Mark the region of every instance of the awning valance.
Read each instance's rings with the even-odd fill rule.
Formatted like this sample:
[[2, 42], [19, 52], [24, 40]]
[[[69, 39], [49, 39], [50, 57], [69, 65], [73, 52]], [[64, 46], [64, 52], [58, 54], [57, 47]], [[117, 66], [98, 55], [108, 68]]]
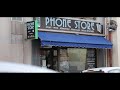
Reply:
[[58, 46], [62, 47], [60, 46], [65, 47], [75, 47], [90, 48], [99, 48], [106, 49], [104, 48], [108, 49], [112, 48], [112, 43], [106, 39], [102, 36], [92, 36], [84, 35], [68, 34], [62, 33], [46, 32], [39, 32], [38, 35], [41, 41], [41, 45], [44, 46]]

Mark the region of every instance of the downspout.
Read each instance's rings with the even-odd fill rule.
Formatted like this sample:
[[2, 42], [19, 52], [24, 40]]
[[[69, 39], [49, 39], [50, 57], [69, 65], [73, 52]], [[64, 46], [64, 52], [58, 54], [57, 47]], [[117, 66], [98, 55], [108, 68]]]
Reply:
[[[112, 39], [112, 36], [110, 30], [109, 32], [110, 21], [110, 17], [105, 17], [105, 31], [106, 29], [105, 33], [106, 39], [110, 41], [111, 43]], [[106, 52], [106, 66], [108, 67], [112, 67], [112, 49], [107, 49]]]
[[[112, 49], [109, 49], [109, 62], [111, 68], [112, 66]], [[109, 34], [109, 40], [112, 41], [112, 35], [110, 31]]]
[[[108, 21], [106, 17], [104, 18], [105, 28], [105, 38], [108, 39], [108, 28], [107, 30], [108, 22], [107, 24]], [[105, 56], [105, 62], [104, 60], [105, 64], [106, 68], [108, 65], [108, 50], [106, 48], [105, 53], [106, 53]]]
[[[109, 61], [108, 59], [109, 62], [109, 66], [112, 67], [112, 49], [108, 49], [108, 53]], [[108, 31], [108, 38], [111, 43], [112, 41], [112, 32], [110, 30], [109, 32], [109, 27], [108, 29], [109, 33]], [[109, 16], [109, 25], [110, 27], [110, 22], [111, 18]]]

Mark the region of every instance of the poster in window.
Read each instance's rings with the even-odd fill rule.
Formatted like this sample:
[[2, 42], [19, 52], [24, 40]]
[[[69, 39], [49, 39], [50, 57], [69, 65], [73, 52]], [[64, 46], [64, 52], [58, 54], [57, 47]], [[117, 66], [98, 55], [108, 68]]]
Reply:
[[96, 63], [95, 59], [96, 61], [95, 49], [88, 49], [87, 52], [87, 58], [86, 65], [86, 69], [95, 68], [96, 67]]

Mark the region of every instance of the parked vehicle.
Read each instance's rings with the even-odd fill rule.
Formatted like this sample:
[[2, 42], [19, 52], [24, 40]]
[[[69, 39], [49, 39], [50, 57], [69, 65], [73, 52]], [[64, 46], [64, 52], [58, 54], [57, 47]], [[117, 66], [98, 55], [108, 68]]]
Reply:
[[84, 70], [80, 73], [120, 73], [120, 67], [101, 67], [99, 68], [95, 68]]
[[40, 67], [31, 65], [21, 64], [9, 62], [0, 62], [0, 73], [58, 73], [58, 72], [44, 67]]

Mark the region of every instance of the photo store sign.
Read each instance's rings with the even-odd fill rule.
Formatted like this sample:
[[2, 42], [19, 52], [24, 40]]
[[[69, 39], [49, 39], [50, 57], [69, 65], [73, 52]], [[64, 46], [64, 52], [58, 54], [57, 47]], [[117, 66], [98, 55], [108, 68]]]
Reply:
[[41, 17], [39, 18], [40, 26], [39, 24], [41, 30], [42, 29], [47, 29], [58, 30], [62, 30], [75, 31], [82, 32], [93, 33], [104, 34], [103, 29], [103, 25], [99, 23], [95, 22], [93, 22], [82, 20], [76, 20], [63, 18], [53, 17]]

